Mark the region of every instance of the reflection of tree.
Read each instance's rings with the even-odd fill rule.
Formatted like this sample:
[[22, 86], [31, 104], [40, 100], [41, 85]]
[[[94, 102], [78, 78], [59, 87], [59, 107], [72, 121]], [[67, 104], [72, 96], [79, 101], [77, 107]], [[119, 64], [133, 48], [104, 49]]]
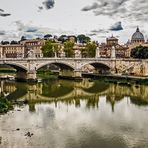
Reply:
[[121, 96], [111, 95], [107, 95], [106, 100], [108, 102], [111, 104], [112, 110], [114, 113], [114, 107], [117, 102], [121, 101], [124, 97], [125, 96]]
[[130, 97], [131, 102], [136, 105], [141, 106], [147, 106], [148, 104], [148, 100], [141, 99], [140, 97]]
[[76, 99], [75, 102], [75, 107], [80, 107], [81, 106], [80, 103], [80, 99]]
[[96, 97], [92, 97], [88, 99], [87, 100], [86, 107], [89, 108], [98, 108], [99, 101], [99, 97], [97, 95]]
[[29, 111], [31, 112], [35, 112], [35, 104], [34, 103], [30, 103], [29, 101]]

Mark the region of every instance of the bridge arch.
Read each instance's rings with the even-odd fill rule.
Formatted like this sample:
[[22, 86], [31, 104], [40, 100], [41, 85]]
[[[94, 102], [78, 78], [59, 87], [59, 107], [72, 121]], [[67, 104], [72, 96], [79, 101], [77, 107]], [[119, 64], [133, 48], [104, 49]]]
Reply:
[[22, 71], [26, 72], [27, 70], [28, 69], [24, 66], [18, 63], [8, 62], [4, 63], [1, 64], [0, 62], [0, 65], [7, 65], [17, 70], [18, 71]]
[[102, 81], [94, 81], [94, 83], [92, 87], [88, 88], [83, 88], [81, 89], [88, 93], [93, 94], [102, 94], [108, 91], [110, 86], [109, 84], [105, 83]]
[[98, 62], [87, 62], [83, 64], [82, 64], [80, 69], [82, 70], [84, 66], [85, 67], [87, 65], [91, 65], [92, 66], [97, 70], [103, 70], [107, 72], [109, 72], [111, 68], [109, 64], [108, 63]]
[[36, 70], [38, 70], [43, 67], [47, 65], [53, 64], [54, 65], [55, 65], [61, 69], [72, 70], [76, 69], [74, 67], [74, 66], [68, 63], [62, 62], [47, 62], [45, 63], [39, 64], [36, 68]]

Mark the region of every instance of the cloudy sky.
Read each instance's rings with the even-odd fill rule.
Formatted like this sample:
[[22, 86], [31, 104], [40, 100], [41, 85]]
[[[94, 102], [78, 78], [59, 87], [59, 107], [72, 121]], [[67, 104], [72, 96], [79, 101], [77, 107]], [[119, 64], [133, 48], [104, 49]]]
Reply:
[[49, 34], [59, 35], [64, 34], [71, 35], [84, 34], [89, 35], [92, 39], [100, 42], [105, 41], [105, 38], [111, 36], [112, 34], [120, 39], [121, 42], [125, 42], [130, 39], [137, 26], [141, 27], [140, 28], [141, 32], [143, 32], [147, 40], [148, 34], [148, 0], [0, 0], [0, 40], [18, 40], [23, 34], [28, 38], [37, 37], [41, 37], [46, 34], [51, 33]]

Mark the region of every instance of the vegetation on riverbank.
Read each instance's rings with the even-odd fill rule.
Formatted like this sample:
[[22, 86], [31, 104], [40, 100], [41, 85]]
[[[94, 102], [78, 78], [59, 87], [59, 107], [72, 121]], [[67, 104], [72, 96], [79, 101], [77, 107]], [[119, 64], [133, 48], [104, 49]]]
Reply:
[[135, 77], [121, 76], [117, 76], [107, 75], [109, 76], [105, 75], [107, 76], [103, 75], [90, 75], [92, 74], [88, 75], [84, 75], [83, 73], [83, 77], [86, 78], [96, 79], [103, 80], [108, 83], [112, 83], [122, 85], [131, 86], [132, 84], [141, 85], [148, 85], [148, 78], [144, 77], [146, 78], [142, 77]]
[[0, 68], [0, 73], [12, 73], [12, 74], [16, 73], [16, 70], [12, 68]]
[[58, 74], [53, 72], [50, 70], [44, 69], [42, 69], [38, 71], [37, 72], [38, 77], [45, 79], [57, 79], [58, 78]]
[[133, 78], [122, 78], [116, 77], [118, 78], [114, 77], [115, 78], [111, 77], [113, 78], [107, 78], [107, 77], [103, 79], [105, 79], [105, 83], [106, 82], [122, 85], [131, 86], [132, 84], [147, 85], [148, 85], [148, 79], [147, 78], [143, 79]]
[[8, 99], [4, 97], [1, 97], [0, 100], [0, 114], [5, 113], [6, 113], [10, 110], [14, 108], [13, 107], [12, 102], [8, 101]]

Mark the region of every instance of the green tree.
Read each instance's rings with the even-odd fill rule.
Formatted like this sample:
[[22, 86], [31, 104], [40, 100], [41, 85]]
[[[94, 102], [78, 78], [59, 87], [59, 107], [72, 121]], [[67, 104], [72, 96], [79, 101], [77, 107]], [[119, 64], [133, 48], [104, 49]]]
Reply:
[[45, 57], [54, 57], [55, 53], [54, 55], [54, 50], [53, 41], [49, 40], [48, 39], [45, 43], [45, 45], [43, 45], [42, 50], [44, 58]]
[[131, 57], [133, 58], [146, 59], [148, 58], [148, 47], [144, 46], [140, 46], [142, 45], [138, 46], [132, 49], [131, 52]]
[[48, 39], [52, 37], [52, 35], [50, 34], [46, 34], [45, 36], [44, 34], [44, 39]]
[[56, 57], [57, 57], [61, 48], [61, 45], [57, 43], [53, 43], [52, 46], [53, 44], [53, 51]]
[[81, 49], [82, 58], [83, 57], [95, 57], [96, 51], [97, 46], [95, 42], [90, 42], [86, 44], [86, 47]]
[[66, 57], [73, 57], [74, 55], [74, 51], [73, 46], [74, 48], [74, 43], [69, 41], [66, 41], [64, 44], [64, 50]]
[[58, 41], [61, 41], [63, 43], [68, 40], [68, 39], [67, 35], [61, 35], [58, 39]]
[[77, 36], [77, 40], [81, 43], [86, 43], [90, 42], [91, 39], [89, 37], [82, 34]]

